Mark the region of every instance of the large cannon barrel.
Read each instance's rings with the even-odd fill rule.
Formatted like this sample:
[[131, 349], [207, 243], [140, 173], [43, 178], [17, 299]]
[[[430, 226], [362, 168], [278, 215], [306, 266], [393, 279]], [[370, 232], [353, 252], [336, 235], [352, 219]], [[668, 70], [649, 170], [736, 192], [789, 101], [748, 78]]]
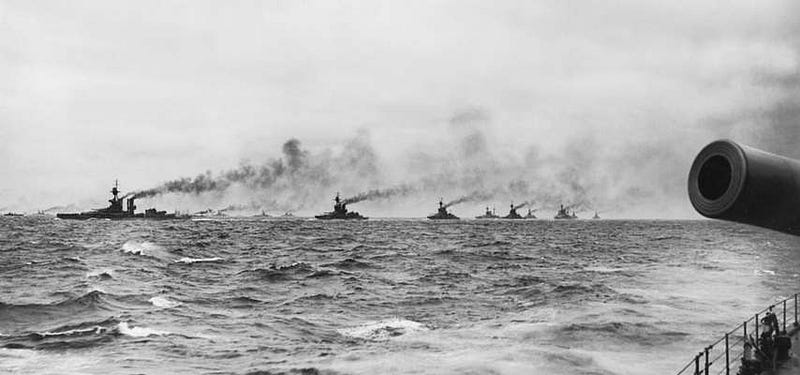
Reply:
[[691, 167], [688, 180], [688, 192], [691, 203], [698, 212], [707, 217], [754, 225], [800, 236], [800, 161], [773, 154], [747, 146], [741, 145], [729, 140], [719, 140], [709, 144], [700, 151]]

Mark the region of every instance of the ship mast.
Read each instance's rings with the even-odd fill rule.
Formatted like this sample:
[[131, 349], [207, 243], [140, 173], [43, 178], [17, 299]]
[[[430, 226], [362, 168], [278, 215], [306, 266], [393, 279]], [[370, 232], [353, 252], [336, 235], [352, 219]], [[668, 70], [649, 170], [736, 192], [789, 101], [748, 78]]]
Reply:
[[112, 187], [111, 192], [113, 196], [112, 203], [117, 201], [118, 199], [118, 195], [120, 192], [118, 188], [118, 179], [115, 179], [115, 184], [113, 188]]

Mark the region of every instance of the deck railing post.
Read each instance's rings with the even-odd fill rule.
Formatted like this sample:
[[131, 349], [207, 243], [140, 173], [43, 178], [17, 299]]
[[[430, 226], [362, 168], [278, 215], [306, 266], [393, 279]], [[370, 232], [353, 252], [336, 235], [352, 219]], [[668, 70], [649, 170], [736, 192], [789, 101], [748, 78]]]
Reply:
[[755, 314], [755, 319], [754, 323], [755, 327], [755, 343], [756, 349], [760, 349], [759, 344], [759, 314]]
[[786, 332], [786, 300], [784, 300], [783, 303], [783, 331]]
[[729, 352], [729, 335], [727, 332], [725, 335], [725, 351], [726, 367], [725, 365], [726, 371], [726, 375], [730, 375], [730, 371]]
[[709, 375], [709, 349], [712, 347], [710, 346], [708, 347], [706, 347], [704, 351], [705, 353], [705, 360], [704, 373], [705, 375]]
[[702, 352], [695, 357], [695, 375], [700, 375], [700, 367], [699, 362]]

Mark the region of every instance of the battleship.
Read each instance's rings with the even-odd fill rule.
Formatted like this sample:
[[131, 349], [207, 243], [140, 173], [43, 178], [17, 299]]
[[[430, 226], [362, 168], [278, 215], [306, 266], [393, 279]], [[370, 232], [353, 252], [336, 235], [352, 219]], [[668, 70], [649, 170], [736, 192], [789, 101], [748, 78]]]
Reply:
[[112, 197], [109, 201], [109, 207], [97, 209], [90, 211], [78, 213], [59, 213], [55, 216], [60, 219], [78, 220], [97, 219], [123, 220], [134, 219], [161, 220], [166, 220], [183, 219], [175, 213], [169, 214], [165, 211], [159, 211], [153, 208], [146, 209], [144, 213], [135, 213], [136, 207], [134, 202], [136, 197], [131, 197], [127, 198], [127, 209], [123, 210], [123, 198], [119, 198], [118, 180], [111, 190]]
[[520, 208], [526, 204], [524, 203], [518, 206], [514, 206], [512, 202], [510, 206], [509, 214], [502, 218], [507, 219], [521, 219], [524, 218], [515, 211], [519, 208]]
[[460, 218], [451, 213], [447, 212], [447, 208], [444, 204], [442, 199], [440, 199], [438, 213], [427, 216], [428, 219], [435, 220], [457, 220]]
[[486, 210], [484, 215], [477, 216], [474, 218], [479, 219], [496, 219], [500, 218], [499, 215], [496, 215], [494, 209], [490, 210], [489, 207], [486, 207]]
[[568, 220], [577, 219], [577, 215], [574, 211], [570, 212], [569, 208], [565, 208], [562, 203], [558, 212], [554, 218], [554, 219], [559, 220]]
[[[348, 212], [346, 207], [346, 203], [342, 202], [338, 193], [334, 199], [334, 210], [320, 215], [315, 216], [316, 219], [325, 220], [339, 219], [358, 220], [368, 219], [356, 212]], [[283, 216], [294, 216], [288, 212]]]
[[537, 210], [533, 210], [529, 208], [528, 208], [526, 216], [524, 216], [524, 219], [537, 219], [537, 217], [532, 213]]

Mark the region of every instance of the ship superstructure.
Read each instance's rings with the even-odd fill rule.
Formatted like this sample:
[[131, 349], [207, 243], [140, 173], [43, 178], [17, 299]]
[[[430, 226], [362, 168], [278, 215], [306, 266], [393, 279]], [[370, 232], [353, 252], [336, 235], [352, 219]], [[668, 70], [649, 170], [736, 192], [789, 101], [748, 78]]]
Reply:
[[522, 219], [522, 216], [515, 211], [525, 205], [524, 203], [520, 205], [516, 206], [512, 203], [510, 205], [510, 209], [508, 215], [505, 216], [504, 219]]
[[433, 220], [458, 220], [459, 218], [451, 213], [447, 212], [447, 208], [444, 204], [442, 199], [440, 199], [439, 206], [437, 213], [428, 216], [427, 218]]
[[484, 215], [477, 216], [474, 218], [479, 219], [496, 219], [500, 218], [498, 214], [496, 216], [494, 208], [490, 209], [487, 205], [486, 210]]
[[[316, 215], [315, 218], [322, 220], [342, 219], [353, 220], [362, 220], [367, 218], [363, 216], [356, 212], [348, 212], [346, 207], [346, 203], [341, 200], [338, 192], [334, 199], [334, 210], [320, 215]], [[290, 216], [291, 214], [287, 212], [286, 216]]]
[[554, 219], [559, 220], [573, 220], [578, 218], [575, 212], [569, 209], [570, 208], [565, 208], [562, 203], [559, 210], [554, 218]]

